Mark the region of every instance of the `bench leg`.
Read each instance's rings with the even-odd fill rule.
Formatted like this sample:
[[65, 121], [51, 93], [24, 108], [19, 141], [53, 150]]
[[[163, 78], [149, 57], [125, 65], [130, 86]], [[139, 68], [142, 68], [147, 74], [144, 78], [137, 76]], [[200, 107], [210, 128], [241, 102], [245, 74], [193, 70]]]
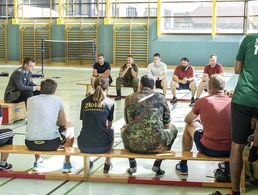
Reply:
[[89, 173], [89, 157], [88, 156], [84, 156], [83, 158], [83, 162], [84, 166], [83, 165], [84, 170], [83, 168], [84, 172], [84, 174], [83, 172], [85, 180], [86, 181], [88, 181]]
[[245, 174], [246, 166], [246, 162], [247, 161], [243, 160], [243, 168], [241, 173], [240, 184], [240, 190], [243, 194], [244, 193], [246, 192], [245, 185], [245, 178], [246, 172]]

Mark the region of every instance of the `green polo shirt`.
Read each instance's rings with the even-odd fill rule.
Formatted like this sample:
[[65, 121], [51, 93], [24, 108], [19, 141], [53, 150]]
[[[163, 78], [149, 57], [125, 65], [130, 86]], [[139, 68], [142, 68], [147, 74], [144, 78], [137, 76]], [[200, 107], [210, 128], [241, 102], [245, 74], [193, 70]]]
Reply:
[[238, 82], [233, 96], [233, 102], [241, 105], [254, 107], [258, 108], [258, 33], [254, 33], [256, 34], [250, 34], [245, 37], [240, 46], [238, 53], [235, 60], [243, 62], [243, 68], [239, 76]]

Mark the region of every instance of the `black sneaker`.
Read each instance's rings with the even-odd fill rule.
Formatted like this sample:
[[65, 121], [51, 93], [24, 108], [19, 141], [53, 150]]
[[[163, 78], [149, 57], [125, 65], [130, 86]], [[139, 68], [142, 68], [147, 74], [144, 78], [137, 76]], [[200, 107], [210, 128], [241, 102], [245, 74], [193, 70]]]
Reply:
[[153, 165], [152, 170], [152, 171], [156, 173], [156, 176], [160, 176], [165, 174], [165, 171], [163, 170], [159, 167]]
[[112, 163], [110, 164], [104, 163], [103, 172], [105, 174], [107, 174], [110, 170], [111, 168], [112, 170]]
[[4, 164], [0, 164], [0, 171], [3, 170], [3, 171], [7, 171], [12, 170], [12, 166], [13, 168], [12, 164], [8, 164], [7, 162], [3, 165]]
[[132, 175], [134, 173], [136, 173], [137, 169], [137, 164], [135, 159], [129, 159], [129, 164], [130, 168], [127, 169], [127, 172]]
[[226, 171], [229, 171], [230, 170], [229, 166], [229, 162], [221, 162], [223, 163], [218, 163], [218, 168], [222, 169]]
[[173, 104], [177, 103], [177, 98], [175, 97], [173, 97], [171, 101], [170, 99], [170, 103]]
[[152, 167], [152, 171], [156, 173], [156, 176], [160, 176], [165, 174], [165, 171], [160, 168], [160, 167], [162, 160], [157, 159], [156, 161], [155, 159], [153, 166]]
[[193, 96], [191, 99], [191, 103], [189, 104], [190, 108], [192, 106], [194, 106], [195, 102], [195, 100]]
[[121, 96], [117, 96], [116, 95], [115, 100], [121, 100], [123, 98]]

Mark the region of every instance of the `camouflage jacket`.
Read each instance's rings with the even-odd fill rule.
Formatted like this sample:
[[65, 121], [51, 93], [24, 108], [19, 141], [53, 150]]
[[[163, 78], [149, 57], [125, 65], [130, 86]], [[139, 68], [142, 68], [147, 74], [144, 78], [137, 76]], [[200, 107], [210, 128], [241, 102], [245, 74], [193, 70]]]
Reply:
[[144, 88], [143, 90], [134, 93], [126, 97], [125, 103], [124, 114], [126, 125], [123, 126], [121, 130], [123, 140], [125, 148], [133, 152], [144, 153], [151, 153], [156, 152], [161, 150], [165, 147], [162, 141], [162, 131], [164, 128], [164, 124], [170, 123], [170, 111], [169, 107], [165, 98], [162, 94], [154, 92], [148, 88]]

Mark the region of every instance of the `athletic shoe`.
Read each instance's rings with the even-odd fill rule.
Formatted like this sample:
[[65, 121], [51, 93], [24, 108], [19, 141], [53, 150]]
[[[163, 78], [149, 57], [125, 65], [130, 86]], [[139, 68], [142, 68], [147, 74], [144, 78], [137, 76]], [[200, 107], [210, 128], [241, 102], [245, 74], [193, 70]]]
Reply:
[[218, 167], [221, 169], [226, 170], [224, 171], [230, 170], [229, 166], [229, 162], [221, 162], [223, 163], [218, 163]]
[[112, 163], [110, 164], [104, 163], [103, 172], [105, 174], [107, 174], [110, 170], [111, 168], [112, 170], [112, 165], [113, 167]]
[[44, 159], [44, 158], [42, 155], [38, 161], [33, 163], [33, 171], [37, 171], [41, 168], [43, 167]]
[[160, 168], [160, 167], [162, 160], [155, 160], [153, 166], [152, 167], [152, 171], [155, 172], [157, 176], [160, 176], [165, 174], [165, 171]]
[[193, 96], [191, 99], [191, 103], [189, 105], [190, 107], [194, 106], [195, 102], [195, 100]]
[[137, 169], [137, 164], [135, 159], [131, 160], [130, 158], [129, 160], [129, 164], [130, 168], [127, 169], [127, 172], [132, 175], [134, 173], [136, 173]]
[[63, 168], [63, 173], [70, 173], [72, 168], [72, 165], [69, 163], [64, 163]]
[[182, 164], [178, 163], [178, 165], [177, 163], [175, 168], [177, 173], [181, 174], [182, 175], [188, 175], [188, 165], [186, 164]]
[[6, 171], [12, 170], [12, 166], [13, 168], [12, 164], [8, 164], [6, 161], [5, 164], [0, 163], [0, 171], [3, 171], [1, 170]]
[[171, 101], [170, 99], [170, 102], [172, 105], [176, 103], [177, 103], [177, 98], [175, 97], [173, 97]]
[[135, 168], [128, 168], [127, 171], [131, 176], [134, 172], [135, 174], [137, 170], [137, 167], [133, 167]]

